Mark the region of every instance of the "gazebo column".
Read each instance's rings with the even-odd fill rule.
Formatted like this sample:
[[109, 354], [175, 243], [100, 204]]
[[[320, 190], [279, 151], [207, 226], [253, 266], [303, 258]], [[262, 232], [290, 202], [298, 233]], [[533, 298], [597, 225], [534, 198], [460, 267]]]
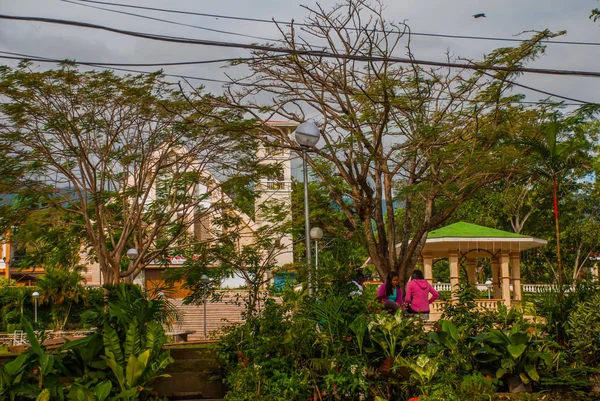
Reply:
[[458, 264], [459, 260], [458, 256], [458, 252], [452, 250], [449, 254], [450, 281], [450, 283], [452, 292], [456, 291], [456, 287], [459, 283], [460, 276], [459, 271], [459, 266]]
[[522, 293], [520, 273], [520, 252], [514, 252], [510, 254], [511, 274], [513, 286], [513, 296], [514, 300], [519, 302], [522, 301]]
[[510, 285], [509, 259], [509, 254], [505, 252], [502, 252], [500, 258], [501, 275], [502, 287], [502, 297], [506, 306], [509, 307], [511, 306]]
[[467, 269], [467, 278], [469, 283], [474, 284], [476, 283], [476, 260], [474, 259], [467, 259], [466, 263]]
[[494, 299], [499, 299], [501, 296], [500, 288], [499, 273], [500, 265], [498, 257], [492, 257], [491, 263], [492, 273], [492, 283], [493, 295]]
[[433, 260], [433, 256], [430, 254], [423, 254], [422, 258], [422, 262], [424, 277], [430, 284], [433, 284], [433, 275], [432, 270]]

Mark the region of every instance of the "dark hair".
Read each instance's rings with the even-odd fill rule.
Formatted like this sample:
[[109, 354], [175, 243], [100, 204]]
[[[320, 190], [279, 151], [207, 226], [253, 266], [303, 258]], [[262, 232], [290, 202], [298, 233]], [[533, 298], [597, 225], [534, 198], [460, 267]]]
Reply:
[[356, 273], [353, 280], [362, 285], [366, 280], [366, 276], [363, 273], [359, 272], [357, 273]]
[[386, 283], [386, 296], [389, 296], [393, 294], [394, 288], [392, 284], [392, 279], [395, 277], [399, 277], [398, 273], [392, 271], [387, 274], [385, 285]]
[[412, 276], [411, 276], [413, 280], [420, 280], [424, 279], [424, 276], [422, 271], [418, 269], [417, 269], [412, 272]]

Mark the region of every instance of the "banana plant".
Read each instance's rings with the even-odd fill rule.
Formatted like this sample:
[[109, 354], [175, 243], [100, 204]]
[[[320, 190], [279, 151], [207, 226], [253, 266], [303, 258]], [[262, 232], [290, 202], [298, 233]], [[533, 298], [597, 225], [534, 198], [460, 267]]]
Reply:
[[105, 326], [103, 335], [105, 348], [105, 354], [102, 358], [111, 370], [113, 382], [118, 386], [118, 392], [115, 399], [136, 400], [141, 392], [151, 390], [148, 383], [159, 377], [169, 377], [169, 375], [160, 373], [167, 365], [173, 361], [168, 351], [162, 351], [162, 347], [165, 342], [163, 328], [156, 322], [148, 322], [144, 338], [140, 335], [138, 322], [134, 319], [130, 324], [126, 334], [126, 341], [122, 345], [117, 332], [112, 326]]
[[55, 364], [56, 356], [53, 354], [47, 354], [44, 349], [40, 344], [31, 324], [25, 317], [21, 322], [22, 327], [25, 329], [30, 347], [16, 358], [3, 366], [0, 372], [0, 401], [8, 400], [33, 399], [40, 397], [44, 398], [46, 393], [56, 400], [63, 400], [63, 387], [60, 382], [60, 378], [55, 369]]

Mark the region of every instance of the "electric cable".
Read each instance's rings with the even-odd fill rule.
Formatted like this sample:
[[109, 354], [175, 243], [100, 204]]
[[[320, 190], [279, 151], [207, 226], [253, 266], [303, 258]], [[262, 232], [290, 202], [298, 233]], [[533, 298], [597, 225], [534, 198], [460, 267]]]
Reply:
[[[0, 58], [24, 61], [31, 61], [53, 63], [57, 64], [68, 62], [79, 65], [107, 68], [117, 71], [129, 72], [134, 73], [150, 74], [155, 72], [115, 67], [112, 66], [122, 66], [128, 64], [118, 63], [113, 63], [78, 62], [73, 60], [63, 59], [63, 60], [3, 51], [0, 51], [0, 54], [9, 54], [5, 56], [0, 55]], [[508, 81], [509, 84], [520, 87], [549, 96], [577, 103], [570, 103], [560, 102], [560, 104], [567, 106], [577, 106], [582, 104], [595, 105], [599, 103], [597, 103], [580, 100], [556, 94], [535, 88], [512, 81]], [[169, 77], [180, 78], [233, 85], [246, 86], [255, 86], [254, 84], [237, 81], [228, 81], [194, 76], [173, 74], [161, 72], [163, 76]], [[548, 101], [508, 101], [512, 104], [520, 104], [533, 105], [548, 104]], [[489, 103], [489, 101], [483, 100], [457, 98], [457, 100], [473, 103]], [[149, 63], [144, 66], [160, 66], [166, 64], [156, 63]], [[446, 98], [441, 98], [438, 100], [449, 101], [452, 99]], [[483, 73], [493, 78], [493, 74]]]
[[[112, 2], [85, 0], [78, 0], [74, 2], [91, 3], [120, 7], [146, 10], [159, 12], [199, 16], [220, 19], [225, 19], [243, 21], [264, 23], [286, 25], [291, 25], [292, 23], [296, 26], [310, 27], [314, 27], [314, 24], [299, 23], [292, 21], [283, 21], [272, 19], [270, 20], [257, 18], [243, 17], [206, 13], [176, 10], [143, 6], [120, 4]], [[475, 36], [417, 32], [410, 32], [410, 35], [418, 36], [435, 37], [459, 39], [495, 41], [518, 42], [526, 42], [531, 41], [527, 39]], [[548, 44], [572, 45], [593, 46], [600, 46], [600, 42], [567, 41], [545, 40], [541, 43]], [[374, 31], [385, 33], [389, 31], [375, 29]], [[347, 30], [357, 30], [357, 28], [348, 27]], [[325, 26], [332, 28], [340, 28], [333, 26]]]
[[110, 12], [142, 18], [166, 23], [171, 24], [199, 29], [207, 31], [212, 32], [256, 39], [268, 41], [281, 42], [278, 40], [250, 35], [228, 31], [210, 28], [197, 25], [188, 24], [164, 19], [147, 16], [139, 14], [131, 13], [122, 11], [114, 10], [102, 7], [94, 6], [87, 4], [81, 4], [81, 2], [74, 1], [70, 0], [60, 0], [63, 2], [96, 9]]
[[547, 69], [524, 67], [513, 67], [491, 66], [476, 64], [466, 64], [394, 57], [371, 56], [348, 54], [336, 54], [323, 51], [288, 49], [266, 45], [250, 44], [185, 38], [152, 34], [125, 30], [106, 26], [83, 22], [39, 17], [28, 17], [5, 15], [0, 15], [0, 19], [23, 21], [31, 21], [72, 26], [102, 30], [119, 34], [153, 40], [175, 43], [234, 48], [244, 49], [268, 52], [324, 58], [371, 62], [392, 62], [440, 67], [456, 68], [474, 70], [485, 70], [542, 74], [551, 75], [594, 77], [600, 77], [600, 72], [571, 70]]

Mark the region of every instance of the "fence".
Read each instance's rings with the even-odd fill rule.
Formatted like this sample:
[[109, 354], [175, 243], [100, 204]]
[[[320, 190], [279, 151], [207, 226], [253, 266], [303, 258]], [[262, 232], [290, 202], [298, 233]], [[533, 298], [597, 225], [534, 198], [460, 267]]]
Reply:
[[[556, 290], [556, 285], [546, 284], [521, 284], [522, 292], [533, 293], [537, 293], [546, 291], [552, 288]], [[451, 285], [448, 283], [433, 283], [433, 286], [436, 291], [451, 291]], [[477, 284], [477, 290], [484, 291], [488, 289], [487, 285], [481, 284]], [[569, 292], [574, 288], [569, 287]], [[512, 284], [511, 287], [512, 290]]]

